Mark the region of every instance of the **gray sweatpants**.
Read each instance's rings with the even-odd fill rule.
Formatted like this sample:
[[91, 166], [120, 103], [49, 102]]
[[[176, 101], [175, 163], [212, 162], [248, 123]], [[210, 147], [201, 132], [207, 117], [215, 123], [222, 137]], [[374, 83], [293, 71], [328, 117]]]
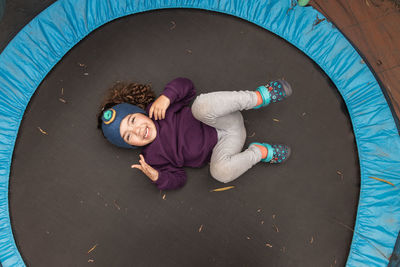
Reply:
[[210, 163], [210, 174], [217, 180], [224, 183], [230, 182], [237, 178], [261, 160], [262, 156], [261, 151], [255, 146], [251, 146], [241, 153], [246, 137], [246, 132], [242, 115], [239, 111], [251, 109], [256, 106], [257, 100], [257, 94], [253, 91], [221, 91], [204, 94], [197, 96], [192, 106], [192, 112], [195, 118], [206, 124], [216, 128], [218, 136], [218, 141], [213, 150]]

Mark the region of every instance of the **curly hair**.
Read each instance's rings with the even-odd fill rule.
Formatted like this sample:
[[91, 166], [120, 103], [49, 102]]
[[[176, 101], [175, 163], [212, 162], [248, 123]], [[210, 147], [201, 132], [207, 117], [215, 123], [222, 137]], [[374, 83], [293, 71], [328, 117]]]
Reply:
[[149, 84], [130, 83], [122, 82], [116, 82], [107, 92], [101, 104], [100, 109], [97, 115], [98, 121], [97, 127], [101, 130], [102, 119], [102, 115], [103, 111], [116, 105], [122, 103], [127, 103], [135, 105], [140, 108], [145, 109], [147, 105], [155, 100], [156, 95]]

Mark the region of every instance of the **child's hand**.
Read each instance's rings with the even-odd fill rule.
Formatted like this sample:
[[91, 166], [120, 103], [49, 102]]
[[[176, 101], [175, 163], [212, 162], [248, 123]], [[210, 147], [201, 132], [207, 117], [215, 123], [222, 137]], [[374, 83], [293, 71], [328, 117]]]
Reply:
[[132, 165], [131, 168], [135, 168], [139, 169], [154, 182], [158, 180], [158, 175], [159, 177], [158, 171], [153, 168], [145, 162], [144, 158], [141, 153], [140, 155], [140, 159], [139, 161], [140, 165], [136, 164]]
[[165, 118], [165, 115], [166, 111], [170, 104], [170, 99], [167, 97], [163, 95], [160, 95], [153, 103], [149, 111], [149, 117], [152, 118], [153, 113], [154, 115], [155, 120], [160, 120]]

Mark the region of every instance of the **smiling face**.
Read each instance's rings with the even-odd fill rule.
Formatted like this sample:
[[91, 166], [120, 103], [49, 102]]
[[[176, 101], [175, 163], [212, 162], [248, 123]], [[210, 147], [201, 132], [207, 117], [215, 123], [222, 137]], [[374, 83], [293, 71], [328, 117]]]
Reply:
[[153, 121], [147, 116], [140, 113], [128, 114], [121, 122], [120, 125], [120, 135], [125, 141], [127, 143], [134, 146], [144, 146], [152, 142], [156, 138], [157, 132], [156, 127]]

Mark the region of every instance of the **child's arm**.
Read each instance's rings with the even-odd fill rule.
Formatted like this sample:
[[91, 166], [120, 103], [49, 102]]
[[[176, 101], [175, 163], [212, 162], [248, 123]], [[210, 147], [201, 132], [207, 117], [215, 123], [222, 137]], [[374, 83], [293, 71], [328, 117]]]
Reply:
[[179, 102], [183, 105], [185, 105], [189, 104], [192, 99], [196, 96], [196, 91], [192, 81], [186, 78], [176, 78], [170, 82], [166, 85], [162, 94], [163, 95], [169, 98], [171, 102], [171, 104], [174, 103]]
[[180, 110], [184, 106], [188, 105], [193, 98], [195, 97], [196, 93], [193, 83], [189, 79], [185, 78], [176, 78], [167, 84], [163, 92], [151, 105], [149, 111], [149, 116], [151, 119], [154, 115], [154, 119], [157, 120], [165, 119], [166, 112], [170, 104], [176, 103], [171, 107], [170, 112], [176, 112]]
[[158, 171], [159, 175], [158, 180], [154, 182], [157, 186], [158, 189], [163, 190], [170, 190], [177, 189], [185, 185], [187, 178], [186, 171], [182, 168], [177, 168], [170, 165], [165, 165], [167, 166], [160, 166], [162, 167], [157, 166], [155, 167]]
[[154, 168], [145, 162], [144, 158], [141, 154], [139, 162], [141, 165], [135, 164], [130, 167], [139, 169], [154, 183], [155, 183], [160, 190], [167, 190], [176, 189], [182, 187], [186, 182], [187, 177], [185, 172], [183, 168], [177, 168], [170, 165], [158, 166], [154, 167]]

